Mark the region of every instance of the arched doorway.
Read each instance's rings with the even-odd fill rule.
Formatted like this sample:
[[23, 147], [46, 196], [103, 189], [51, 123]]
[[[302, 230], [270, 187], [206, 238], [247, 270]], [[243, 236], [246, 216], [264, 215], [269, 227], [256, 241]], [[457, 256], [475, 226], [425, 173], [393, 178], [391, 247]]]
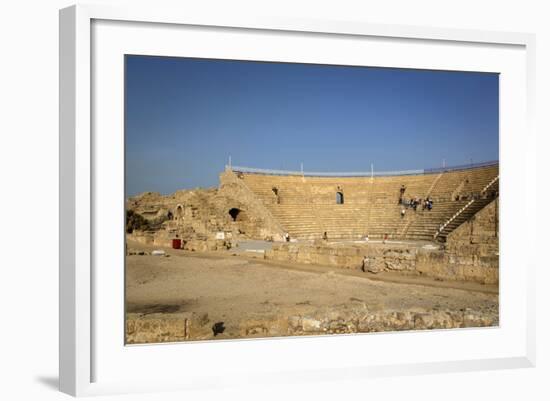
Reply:
[[336, 204], [344, 204], [344, 196], [343, 192], [339, 191], [337, 192], [336, 193]]
[[233, 221], [237, 221], [238, 218], [241, 213], [241, 210], [237, 208], [231, 208], [228, 213], [231, 217]]

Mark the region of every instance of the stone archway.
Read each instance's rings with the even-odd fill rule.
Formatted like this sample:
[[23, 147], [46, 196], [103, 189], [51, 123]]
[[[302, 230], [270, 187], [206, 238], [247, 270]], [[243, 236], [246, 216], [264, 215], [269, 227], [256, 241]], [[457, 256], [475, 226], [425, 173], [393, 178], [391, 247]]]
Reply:
[[239, 216], [240, 218], [242, 212], [240, 209], [236, 208], [231, 208], [228, 212], [232, 219], [232, 221], [238, 221], [240, 220]]

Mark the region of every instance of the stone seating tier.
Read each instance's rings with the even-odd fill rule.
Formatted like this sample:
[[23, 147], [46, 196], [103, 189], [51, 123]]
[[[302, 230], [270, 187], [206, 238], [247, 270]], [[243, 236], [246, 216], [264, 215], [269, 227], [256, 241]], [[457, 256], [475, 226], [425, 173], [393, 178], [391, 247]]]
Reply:
[[[471, 196], [482, 196], [481, 191], [499, 175], [498, 164], [484, 167], [430, 174], [372, 177], [316, 177], [292, 175], [272, 175], [252, 173], [238, 173], [245, 184], [263, 203], [291, 237], [307, 239], [321, 238], [325, 231], [330, 238], [360, 238], [367, 234], [373, 238], [381, 237], [387, 234], [392, 238], [432, 240], [439, 227], [465, 206]], [[431, 197], [435, 202], [432, 211], [424, 210], [419, 206], [416, 212], [407, 207], [404, 218], [400, 213], [403, 206], [398, 204], [401, 185], [405, 186], [404, 199]], [[344, 204], [336, 204], [336, 192], [343, 192]], [[498, 178], [489, 189], [498, 191]], [[445, 235], [452, 228], [456, 228], [456, 222], [446, 230]], [[476, 208], [468, 210], [470, 215]]]

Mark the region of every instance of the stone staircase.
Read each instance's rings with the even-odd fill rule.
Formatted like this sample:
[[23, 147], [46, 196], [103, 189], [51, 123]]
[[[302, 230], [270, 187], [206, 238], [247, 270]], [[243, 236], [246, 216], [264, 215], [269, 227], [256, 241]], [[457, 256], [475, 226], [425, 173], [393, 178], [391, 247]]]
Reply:
[[467, 221], [471, 218], [478, 212], [495, 199], [492, 198], [482, 198], [480, 199], [470, 200], [466, 205], [444, 223], [441, 230], [438, 229], [435, 233], [433, 237], [436, 240], [443, 242], [445, 241], [448, 235], [462, 224]]
[[[417, 222], [418, 218], [417, 219], [418, 213], [418, 209], [417, 212], [414, 212], [413, 216], [408, 218], [405, 225], [404, 226], [400, 233], [400, 238], [407, 238], [408, 231], [411, 226], [415, 223]], [[422, 198], [422, 199], [426, 199], [431, 196], [432, 192], [439, 181], [443, 175], [443, 173], [439, 173], [433, 181], [430, 187], [426, 193]]]

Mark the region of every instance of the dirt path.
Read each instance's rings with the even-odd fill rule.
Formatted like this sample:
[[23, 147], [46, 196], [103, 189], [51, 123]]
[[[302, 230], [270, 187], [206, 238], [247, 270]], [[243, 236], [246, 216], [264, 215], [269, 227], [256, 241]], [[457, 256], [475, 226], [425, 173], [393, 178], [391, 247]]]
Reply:
[[289, 270], [324, 274], [330, 272], [339, 275], [353, 276], [371, 280], [391, 283], [420, 285], [424, 286], [455, 289], [493, 294], [499, 294], [499, 286], [491, 284], [483, 284], [472, 282], [441, 280], [423, 276], [413, 275], [408, 275], [396, 272], [366, 273], [359, 270], [337, 268], [333, 266], [328, 266], [308, 264], [301, 264], [289, 262], [263, 259], [263, 253], [242, 251], [236, 252], [232, 250], [211, 252], [201, 252], [201, 253], [178, 250], [143, 245], [135, 242], [130, 242], [129, 245], [134, 249], [140, 249], [150, 251], [154, 249], [163, 249], [167, 254], [177, 257], [196, 257], [216, 259], [235, 258], [239, 258], [278, 269], [284, 268]]

